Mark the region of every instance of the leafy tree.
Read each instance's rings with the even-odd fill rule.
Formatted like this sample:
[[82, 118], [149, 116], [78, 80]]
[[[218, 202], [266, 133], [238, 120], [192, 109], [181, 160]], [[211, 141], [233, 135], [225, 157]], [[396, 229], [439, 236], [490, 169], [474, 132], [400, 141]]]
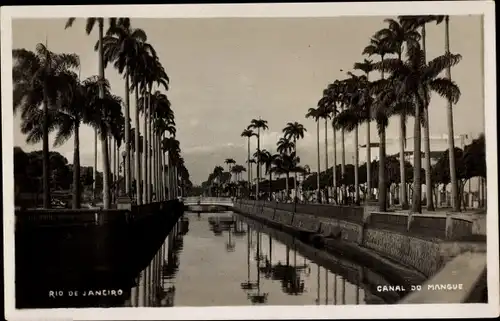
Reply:
[[49, 153], [49, 134], [54, 128], [53, 119], [54, 115], [53, 110], [56, 104], [60, 88], [64, 85], [60, 77], [68, 71], [79, 66], [79, 57], [75, 54], [58, 53], [51, 52], [44, 44], [38, 43], [34, 52], [24, 49], [13, 49], [12, 54], [14, 63], [12, 72], [13, 76], [13, 103], [14, 113], [20, 111], [22, 120], [22, 132], [28, 135], [28, 142], [36, 142], [42, 139], [43, 159], [43, 208], [50, 208], [51, 204], [49, 177], [50, 166]]

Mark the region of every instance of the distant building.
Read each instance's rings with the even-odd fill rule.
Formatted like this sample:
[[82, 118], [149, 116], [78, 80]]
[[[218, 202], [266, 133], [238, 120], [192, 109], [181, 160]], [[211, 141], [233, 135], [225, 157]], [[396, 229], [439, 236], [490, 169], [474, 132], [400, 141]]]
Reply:
[[[437, 160], [448, 148], [448, 135], [442, 135], [440, 136], [430, 136], [431, 165], [435, 164]], [[390, 138], [386, 139], [386, 155], [393, 155], [399, 158], [399, 138]], [[472, 142], [473, 138], [471, 134], [457, 135], [454, 141], [456, 147], [463, 149], [464, 147]], [[413, 150], [414, 142], [413, 137], [409, 137], [406, 139], [405, 154], [405, 159], [413, 165]], [[371, 160], [374, 161], [379, 159], [379, 142], [371, 142]], [[359, 151], [359, 156], [360, 164], [366, 162], [366, 144], [361, 144]], [[422, 162], [425, 158], [423, 136], [422, 139], [421, 150]], [[372, 137], [373, 141], [379, 138], [377, 137]]]

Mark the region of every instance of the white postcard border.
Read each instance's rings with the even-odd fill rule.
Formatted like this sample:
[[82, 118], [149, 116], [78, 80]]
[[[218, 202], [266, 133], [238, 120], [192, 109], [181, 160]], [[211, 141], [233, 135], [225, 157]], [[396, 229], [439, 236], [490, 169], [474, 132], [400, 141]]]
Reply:
[[[496, 93], [495, 14], [493, 1], [414, 1], [404, 2], [269, 4], [168, 5], [100, 6], [22, 6], [1, 8], [1, 41], [2, 59], [1, 63], [2, 107], [3, 185], [5, 288], [4, 286], [6, 319], [71, 319], [90, 320], [119, 319], [123, 320], [208, 319], [296, 319], [301, 318], [334, 319], [438, 318], [494, 317], [500, 315], [499, 280], [498, 207], [497, 172]], [[14, 209], [13, 172], [13, 121], [12, 104], [12, 41], [11, 18], [55, 18], [101, 16], [120, 16], [162, 18], [259, 17], [316, 17], [373, 15], [382, 16], [419, 14], [484, 15], [484, 78], [485, 130], [487, 145], [487, 186], [489, 196], [487, 202], [489, 213], [487, 217], [488, 304], [426, 304], [424, 308], [420, 305], [308, 306], [210, 307], [135, 308], [35, 309], [16, 310], [14, 303]]]

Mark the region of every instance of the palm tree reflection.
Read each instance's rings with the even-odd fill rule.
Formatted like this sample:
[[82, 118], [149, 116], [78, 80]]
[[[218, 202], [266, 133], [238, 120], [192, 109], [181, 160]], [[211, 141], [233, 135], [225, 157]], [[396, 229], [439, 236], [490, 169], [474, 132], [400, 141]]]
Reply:
[[257, 280], [256, 284], [257, 290], [255, 294], [251, 292], [247, 294], [247, 297], [251, 300], [252, 304], [263, 304], [267, 302], [268, 294], [269, 293], [261, 293], [260, 286], [260, 263], [262, 259], [262, 256], [260, 252], [261, 242], [261, 233], [257, 231], [257, 251], [256, 255], [257, 275]]
[[250, 228], [251, 227], [247, 225], [247, 281], [240, 284], [241, 288], [245, 291], [248, 291], [253, 289], [256, 287], [255, 282], [251, 282], [250, 279], [250, 254], [251, 238], [252, 234]]
[[180, 232], [179, 234], [183, 236], [187, 234], [189, 231], [189, 218], [185, 217], [182, 217], [180, 221]]
[[237, 218], [234, 227], [234, 233], [233, 233], [235, 237], [241, 237], [245, 235], [246, 233], [245, 229], [244, 228], [244, 224], [242, 220]]
[[315, 302], [318, 306], [320, 303], [320, 271], [320, 267], [317, 263], [316, 268], [317, 266], [317, 298]]
[[234, 252], [235, 250], [235, 243], [232, 239], [232, 229], [230, 225], [228, 232], [228, 239], [226, 243], [226, 251], [229, 252]]
[[176, 289], [174, 283], [175, 277], [179, 269], [179, 255], [183, 248], [183, 240], [182, 233], [175, 235], [175, 233], [171, 233], [168, 238], [167, 252], [166, 259], [162, 263], [162, 277], [161, 277], [163, 288], [158, 297], [159, 306], [166, 307], [170, 307], [174, 306], [174, 298]]
[[305, 285], [303, 280], [301, 279], [301, 275], [300, 271], [305, 268], [304, 266], [300, 267], [297, 266], [296, 257], [296, 249], [294, 249], [294, 262], [292, 267], [289, 263], [289, 257], [290, 249], [287, 245], [287, 258], [286, 256], [287, 263], [286, 267], [283, 271], [282, 279], [282, 289], [284, 293], [291, 295], [298, 295], [303, 293], [305, 289]]

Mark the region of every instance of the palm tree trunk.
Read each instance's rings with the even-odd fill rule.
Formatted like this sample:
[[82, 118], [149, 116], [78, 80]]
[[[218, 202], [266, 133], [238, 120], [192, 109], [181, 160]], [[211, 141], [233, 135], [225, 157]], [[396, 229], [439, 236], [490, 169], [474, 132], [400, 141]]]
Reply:
[[252, 186], [253, 184], [253, 177], [254, 179], [253, 174], [253, 165], [254, 164], [250, 163], [250, 179]]
[[358, 139], [358, 126], [356, 126], [354, 131], [354, 135], [355, 155], [355, 164], [354, 175], [355, 183], [354, 181], [355, 187], [355, 203], [358, 204], [359, 202], [359, 172], [358, 174], [359, 168], [359, 149], [358, 144], [359, 146]]
[[154, 115], [153, 107], [151, 102], [151, 98], [152, 86], [149, 86], [148, 95], [148, 104], [149, 108], [148, 119], [148, 154], [148, 173], [149, 177], [148, 181], [147, 198], [149, 203], [153, 202], [152, 201], [152, 192], [154, 180], [153, 179], [153, 165], [152, 167], [153, 159], [153, 149], [154, 147], [152, 137], [152, 127]]
[[[103, 206], [105, 210], [110, 208], [110, 198], [109, 179], [110, 181], [109, 172], [109, 158], [107, 146], [107, 133], [101, 133], [101, 147], [103, 155]], [[99, 52], [99, 77], [101, 81], [99, 88], [99, 98], [102, 99], [104, 98], [104, 91], [103, 82], [105, 78], [104, 74], [103, 51], [103, 47], [102, 43], [103, 37], [103, 31], [104, 25], [103, 18], [99, 18], [98, 26], [99, 28], [99, 44], [98, 48]]]
[[420, 113], [422, 106], [419, 99], [419, 103], [416, 104], [415, 114], [414, 135], [414, 172], [413, 193], [412, 208], [412, 212], [417, 213], [421, 213], [421, 136], [420, 117]]
[[159, 151], [160, 155], [159, 159], [160, 165], [160, 178], [162, 187], [161, 192], [161, 200], [164, 201], [166, 200], [166, 194], [165, 196], [166, 190], [165, 176], [164, 159], [164, 152], [161, 145], [162, 145], [161, 142], [163, 139], [163, 133], [160, 137], [159, 146]]
[[[333, 163], [332, 167], [333, 185], [333, 196], [335, 200], [336, 204], [338, 199], [337, 190], [337, 177], [336, 173], [337, 159], [337, 154], [336, 135], [336, 131], [332, 123], [333, 143]], [[335, 113], [334, 116], [335, 118]]]
[[273, 200], [272, 199], [272, 172], [270, 167], [269, 174], [269, 201]]
[[379, 171], [379, 175], [378, 179], [379, 179], [378, 187], [379, 197], [379, 211], [384, 212], [387, 210], [387, 188], [385, 171], [386, 147], [386, 128], [382, 126], [379, 134], [380, 138], [379, 149], [379, 165], [378, 163]]
[[428, 108], [424, 108], [424, 123], [425, 121], [424, 128], [424, 150], [425, 156], [424, 161], [426, 188], [426, 193], [427, 207], [426, 205], [428, 211], [433, 211], [435, 210], [433, 202], [432, 193], [431, 167], [430, 160], [430, 140], [429, 125], [429, 121]]
[[155, 134], [155, 139], [156, 145], [155, 143], [156, 155], [156, 159], [155, 163], [156, 171], [156, 175], [155, 173], [157, 187], [156, 194], [156, 200], [159, 201], [161, 200], [162, 188], [161, 173], [160, 168], [161, 170], [161, 159], [160, 146], [159, 141], [160, 143], [160, 138], [159, 134]]
[[163, 201], [164, 199], [164, 182], [162, 178], [163, 176], [163, 171], [162, 167], [163, 163], [163, 153], [161, 147], [162, 134], [160, 134], [157, 139], [158, 163], [157, 161], [158, 171], [158, 178], [160, 186], [160, 196], [159, 200]]
[[173, 168], [174, 174], [174, 182], [175, 192], [174, 196], [176, 199], [179, 195], [178, 183], [178, 171], [177, 166], [176, 164]]
[[169, 151], [168, 158], [168, 177], [169, 179], [170, 199], [174, 199], [174, 189], [175, 189], [174, 185], [173, 176], [173, 172], [172, 157], [170, 152]]
[[139, 98], [138, 88], [136, 84], [135, 91], [135, 98], [136, 102], [135, 107], [136, 105], [135, 112], [135, 143], [136, 155], [134, 159], [135, 172], [136, 192], [136, 202], [138, 206], [142, 204], [141, 172], [140, 161], [141, 157], [140, 134], [140, 119], [138, 106]]
[[94, 160], [93, 179], [93, 203], [95, 206], [97, 195], [97, 169], [98, 157], [97, 152], [98, 138], [97, 129], [94, 129]]
[[130, 88], [128, 66], [125, 71], [125, 116], [124, 114], [125, 120], [125, 128], [124, 126], [125, 134], [125, 158], [124, 167], [125, 189], [125, 195], [129, 196], [131, 188], [131, 164], [130, 141], [130, 99], [129, 92]]
[[118, 171], [119, 162], [118, 153], [118, 147], [117, 140], [113, 138], [113, 157], [114, 177], [113, 183], [114, 187], [114, 197], [113, 197], [116, 203], [116, 200], [118, 189], [119, 172]]
[[[325, 160], [325, 175], [328, 168], [328, 132], [328, 117], [325, 117]], [[325, 190], [325, 203], [328, 204], [329, 202], [328, 184], [327, 183]]]
[[[369, 107], [368, 109], [368, 120], [366, 124], [366, 168], [367, 178], [366, 193], [365, 200], [371, 200], [371, 195], [372, 197], [371, 191], [372, 187], [371, 182], [371, 136], [370, 132], [371, 122], [371, 111]], [[366, 74], [367, 80], [369, 79], [369, 73]]]
[[320, 183], [320, 171], [321, 173], [320, 166], [320, 141], [319, 132], [320, 128], [319, 119], [316, 120], [317, 126], [317, 200], [320, 204], [321, 202]]
[[286, 196], [286, 200], [288, 200], [289, 196], [289, 172], [287, 172], [286, 175], [285, 188]]
[[165, 151], [163, 151], [163, 160], [164, 176], [163, 176], [165, 188], [164, 195], [165, 200], [169, 200], [170, 187], [168, 179], [167, 155]]
[[116, 173], [117, 179], [115, 196], [116, 198], [119, 196], [120, 174], [120, 147], [118, 144], [118, 142], [116, 142]]
[[[384, 212], [387, 210], [387, 194], [385, 169], [386, 149], [386, 126], [380, 126], [379, 137], [380, 140], [379, 145], [379, 161], [378, 168], [379, 166], [378, 189], [378, 195], [379, 211]], [[381, 79], [384, 79], [384, 71], [382, 68], [381, 73]], [[381, 55], [381, 61], [385, 60], [384, 59], [384, 55]]]
[[158, 146], [159, 146], [158, 149], [160, 154], [159, 165], [160, 166], [159, 171], [161, 176], [160, 181], [161, 179], [162, 191], [162, 201], [164, 201], [165, 200], [166, 188], [165, 180], [163, 179], [164, 175], [164, 153], [162, 147], [162, 142], [164, 135], [161, 135], [159, 139]]
[[367, 123], [366, 150], [366, 166], [367, 180], [366, 193], [365, 200], [367, 201], [371, 200], [371, 195], [372, 197], [371, 191], [372, 187], [371, 182], [371, 148], [370, 127], [370, 121], [368, 121]]
[[402, 115], [400, 115], [400, 135], [399, 139], [400, 155], [400, 160], [399, 158], [400, 166], [400, 203], [403, 210], [408, 210], [408, 202], [406, 189], [406, 185], [405, 152], [405, 138], [406, 138], [404, 134], [406, 131], [405, 117]]
[[[135, 164], [135, 149], [130, 148], [132, 149], [129, 150], [130, 154], [130, 164]], [[130, 185], [132, 185], [132, 183], [135, 179], [135, 169], [133, 170], [131, 165], [130, 170], [130, 174], [131, 172], [130, 179]], [[130, 186], [130, 192], [132, 192], [132, 188]], [[135, 142], [135, 137], [134, 140]], [[135, 165], [134, 166], [135, 168]]]
[[47, 209], [51, 209], [51, 197], [49, 179], [50, 171], [49, 136], [49, 127], [48, 104], [48, 94], [46, 89], [44, 89], [43, 117], [43, 134], [42, 141], [43, 167], [43, 208]]
[[[434, 211], [434, 207], [432, 197], [432, 186], [431, 175], [430, 152], [430, 142], [429, 121], [428, 108], [427, 104], [423, 104], [423, 112], [424, 122], [423, 126], [424, 144], [424, 160], [425, 178], [426, 190], [427, 210]], [[426, 29], [425, 24], [422, 27], [422, 49], [424, 53], [424, 64], [426, 59]]]
[[148, 178], [149, 180], [148, 171], [148, 156], [149, 152], [148, 143], [148, 116], [147, 116], [149, 108], [147, 101], [148, 99], [146, 91], [144, 94], [144, 102], [143, 106], [144, 110], [143, 123], [144, 132], [143, 137], [143, 165], [142, 163], [143, 171], [143, 196], [142, 194], [144, 204], [149, 204], [147, 191], [148, 190], [147, 186], [149, 185]]
[[157, 164], [158, 168], [158, 179], [160, 186], [160, 197], [163, 202], [163, 199], [164, 191], [165, 187], [164, 182], [162, 178], [163, 172], [162, 168], [163, 162], [163, 153], [161, 147], [161, 145], [162, 135], [159, 135], [158, 138], [157, 142], [158, 160]]
[[257, 173], [256, 192], [256, 200], [260, 199], [259, 198], [259, 192], [260, 174], [260, 128], [258, 128], [257, 143], [257, 166]]
[[73, 186], [72, 205], [72, 209], [76, 209], [80, 208], [81, 197], [80, 184], [80, 164], [79, 141], [79, 120], [75, 123], [74, 136], [74, 144], [73, 167]]
[[251, 171], [250, 154], [250, 137], [248, 137], [247, 140], [247, 165], [248, 171], [247, 175], [248, 181], [249, 194], [250, 194], [251, 188]]
[[[342, 184], [341, 182], [342, 190], [342, 203], [344, 203], [345, 205], [347, 193], [347, 189], [344, 181], [345, 177], [345, 133], [344, 129], [341, 129], [341, 174]], [[344, 107], [342, 104], [341, 110], [344, 111]]]
[[170, 200], [172, 199], [171, 194], [171, 183], [170, 164], [170, 153], [167, 149], [165, 158], [166, 168], [166, 173], [167, 191], [167, 199]]
[[[458, 199], [458, 182], [456, 172], [456, 162], [454, 150], [454, 130], [453, 113], [452, 104], [451, 100], [448, 100], [447, 109], [447, 116], [448, 138], [449, 162], [450, 170], [452, 202], [453, 210], [457, 212], [460, 211], [460, 207]], [[445, 18], [445, 54], [449, 54], [450, 50], [449, 45], [449, 17], [448, 14]], [[451, 79], [451, 67], [447, 67], [445, 71], [446, 78]], [[483, 66], [479, 67], [483, 69]]]
[[152, 147], [152, 155], [151, 160], [152, 158], [152, 165], [151, 163], [152, 168], [151, 173], [152, 171], [152, 180], [151, 180], [153, 184], [152, 189], [152, 197], [154, 194], [157, 202], [158, 190], [157, 177], [157, 170], [156, 161], [157, 157], [156, 152], [157, 152], [156, 135], [154, 134], [154, 130], [152, 130], [153, 132], [151, 139]]
[[107, 138], [107, 147], [109, 158], [109, 174], [110, 180], [109, 184], [110, 188], [110, 203], [113, 204], [113, 197], [112, 188], [114, 180], [114, 172], [113, 155], [111, 146], [113, 142], [112, 143], [112, 139], [111, 135], [108, 135]]
[[[294, 170], [294, 201], [297, 197], [297, 192], [298, 194], [297, 186], [298, 188], [297, 181], [297, 174]], [[295, 136], [294, 139], [294, 151], [297, 156], [297, 148], [296, 143], [297, 145], [297, 140]]]

